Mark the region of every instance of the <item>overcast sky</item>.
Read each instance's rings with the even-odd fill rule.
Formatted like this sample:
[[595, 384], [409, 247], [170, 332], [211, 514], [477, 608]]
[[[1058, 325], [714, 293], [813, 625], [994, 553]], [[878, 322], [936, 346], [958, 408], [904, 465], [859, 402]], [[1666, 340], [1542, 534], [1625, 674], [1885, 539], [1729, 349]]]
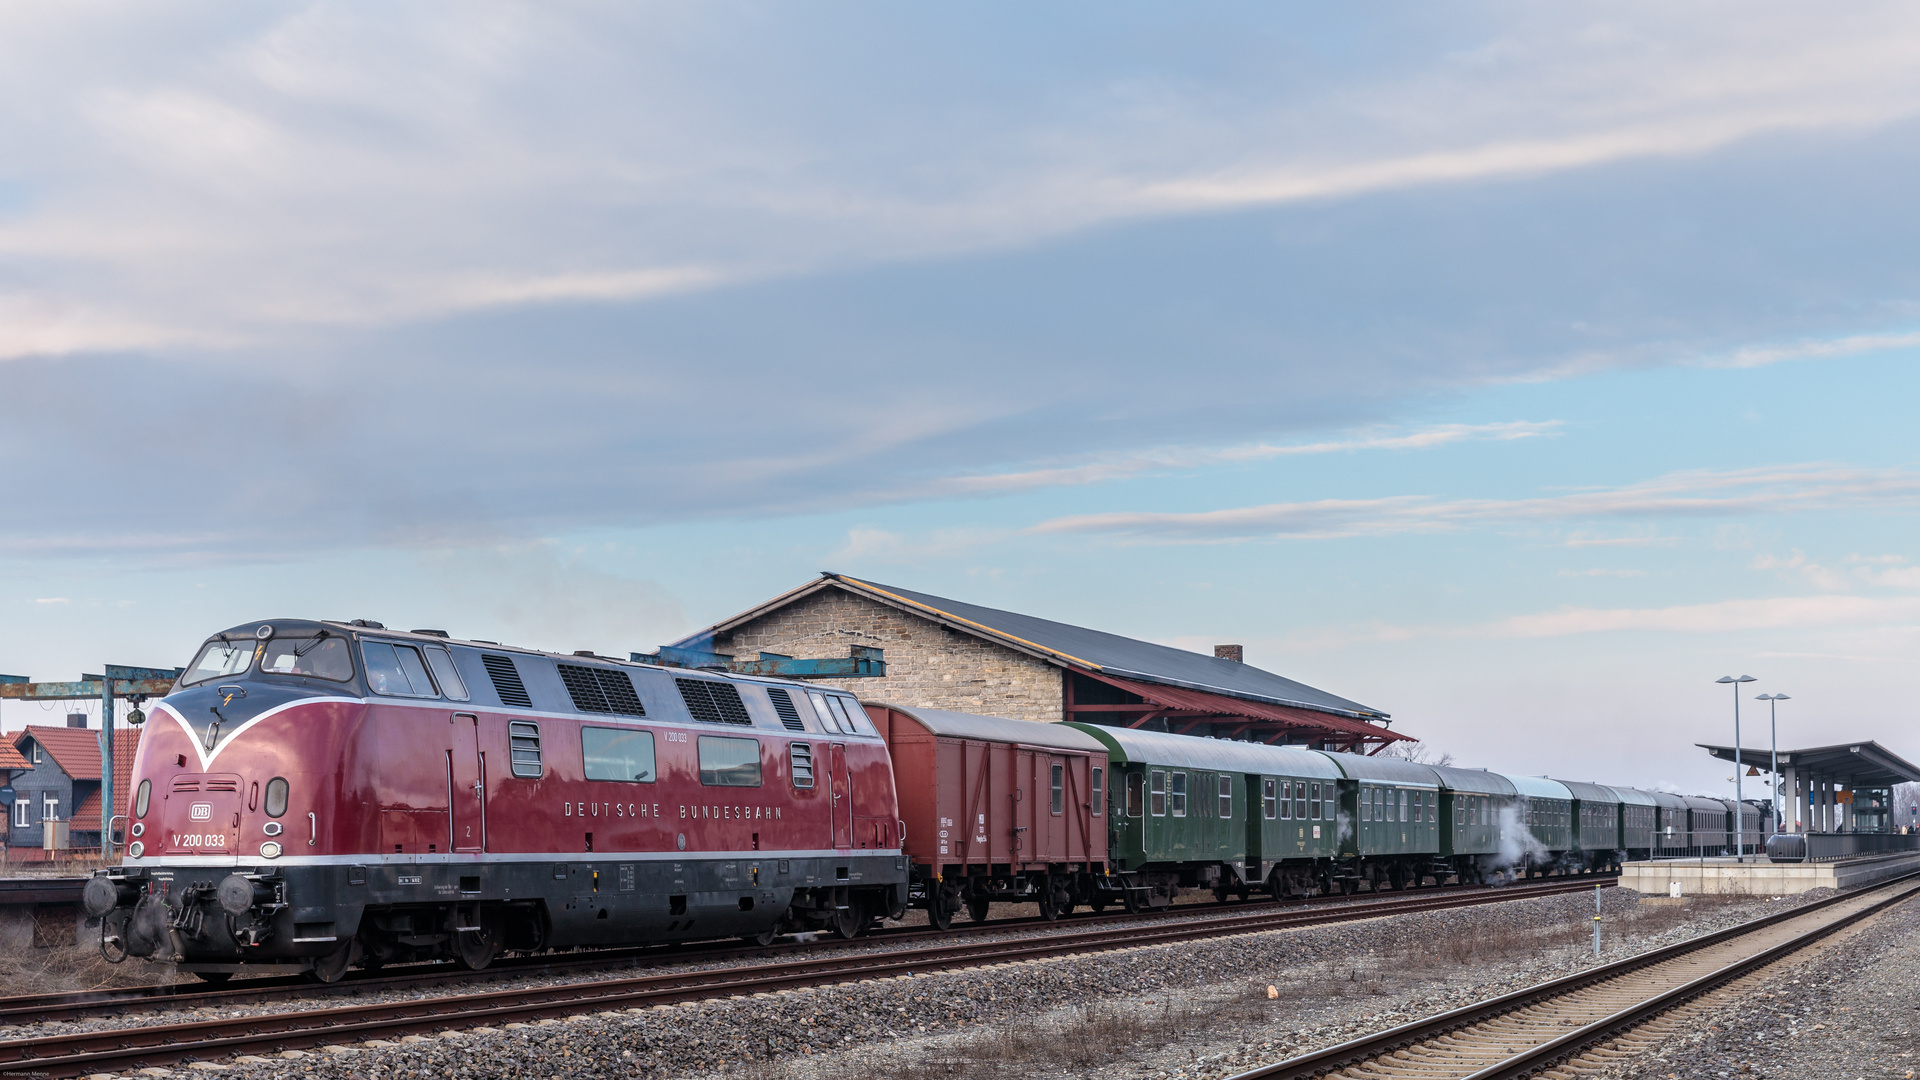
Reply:
[[[460, 4], [11, 5], [0, 16], [0, 671], [62, 680], [107, 663], [177, 665], [209, 631], [268, 617], [370, 618], [553, 649], [644, 650], [830, 570], [1198, 649], [1241, 641], [1250, 661], [1375, 707], [1464, 764], [1723, 793], [1729, 773], [1691, 745], [1732, 736], [1726, 673], [1785, 694], [1783, 743], [1878, 738], [1912, 758], [1920, 616], [1920, 442], [1912, 413], [1920, 396], [1920, 10], [1901, 4], [1282, 6]], [[52, 715], [10, 706], [8, 726]]]

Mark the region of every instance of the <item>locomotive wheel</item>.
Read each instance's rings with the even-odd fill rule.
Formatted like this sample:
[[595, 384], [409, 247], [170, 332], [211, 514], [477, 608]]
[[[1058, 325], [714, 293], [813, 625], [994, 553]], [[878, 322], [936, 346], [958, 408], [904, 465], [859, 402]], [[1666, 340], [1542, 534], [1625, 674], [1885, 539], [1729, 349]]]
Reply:
[[988, 920], [989, 910], [989, 900], [983, 896], [976, 898], [970, 898], [967, 902], [968, 913], [973, 922], [982, 923]]
[[743, 940], [749, 944], [764, 947], [770, 946], [779, 936], [777, 928], [768, 928], [767, 930], [754, 934], [743, 935]]
[[859, 936], [866, 921], [854, 905], [846, 909], [835, 913], [831, 926], [836, 935], [845, 940], [851, 940]]
[[232, 978], [233, 972], [223, 972], [206, 971], [194, 973], [199, 980], [215, 985], [225, 984]]
[[310, 974], [318, 981], [328, 984], [336, 983], [344, 977], [353, 960], [357, 942], [350, 940], [340, 945], [333, 953], [314, 959]]
[[492, 963], [494, 957], [500, 955], [500, 943], [484, 930], [457, 931], [453, 936], [453, 958], [469, 971], [478, 971]]

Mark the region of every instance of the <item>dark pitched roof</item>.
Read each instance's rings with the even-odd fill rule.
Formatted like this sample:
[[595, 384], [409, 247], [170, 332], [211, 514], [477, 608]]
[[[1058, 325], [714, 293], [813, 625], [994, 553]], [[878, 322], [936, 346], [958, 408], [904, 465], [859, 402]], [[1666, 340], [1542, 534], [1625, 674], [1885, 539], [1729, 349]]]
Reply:
[[823, 588], [837, 587], [1064, 666], [1105, 673], [1130, 679], [1356, 718], [1381, 719], [1389, 714], [1244, 663], [1218, 658], [1096, 630], [829, 573], [814, 581], [722, 622], [686, 640], [693, 643], [737, 627]]
[[[1831, 775], [1861, 786], [1878, 786], [1920, 781], [1920, 768], [1893, 753], [1872, 739], [1823, 747], [1778, 750], [1778, 757], [1782, 770], [1791, 768]], [[1770, 748], [1744, 748], [1740, 751], [1741, 763], [1768, 772], [1772, 762]], [[1717, 744], [1696, 744], [1717, 758], [1732, 761], [1735, 756], [1733, 746]]]

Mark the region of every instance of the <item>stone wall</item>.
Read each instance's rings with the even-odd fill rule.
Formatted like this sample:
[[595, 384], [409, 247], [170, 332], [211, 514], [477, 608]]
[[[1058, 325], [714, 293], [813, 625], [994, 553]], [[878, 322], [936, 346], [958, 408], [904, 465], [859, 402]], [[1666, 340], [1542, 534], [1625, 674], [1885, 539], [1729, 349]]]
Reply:
[[715, 643], [716, 651], [752, 660], [763, 650], [805, 659], [845, 658], [851, 645], [883, 648], [888, 672], [887, 677], [816, 681], [849, 690], [863, 699], [1044, 722], [1063, 719], [1062, 668], [836, 588], [827, 588], [742, 626]]

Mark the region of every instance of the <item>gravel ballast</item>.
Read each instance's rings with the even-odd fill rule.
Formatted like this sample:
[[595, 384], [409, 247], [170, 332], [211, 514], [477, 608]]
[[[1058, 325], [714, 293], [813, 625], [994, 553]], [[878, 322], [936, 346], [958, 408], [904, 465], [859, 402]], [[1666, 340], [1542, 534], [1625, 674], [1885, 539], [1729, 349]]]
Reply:
[[1623, 889], [1602, 891], [1606, 949], [1597, 962], [1589, 944], [1594, 896], [1581, 893], [1322, 926], [615, 1013], [328, 1050], [295, 1057], [218, 1062], [237, 1074], [373, 1080], [406, 1077], [744, 1077], [755, 1080], [843, 1077], [1080, 1076], [1095, 1068], [1123, 1063], [1134, 1076], [1220, 1077], [1818, 898], [1654, 905]]

